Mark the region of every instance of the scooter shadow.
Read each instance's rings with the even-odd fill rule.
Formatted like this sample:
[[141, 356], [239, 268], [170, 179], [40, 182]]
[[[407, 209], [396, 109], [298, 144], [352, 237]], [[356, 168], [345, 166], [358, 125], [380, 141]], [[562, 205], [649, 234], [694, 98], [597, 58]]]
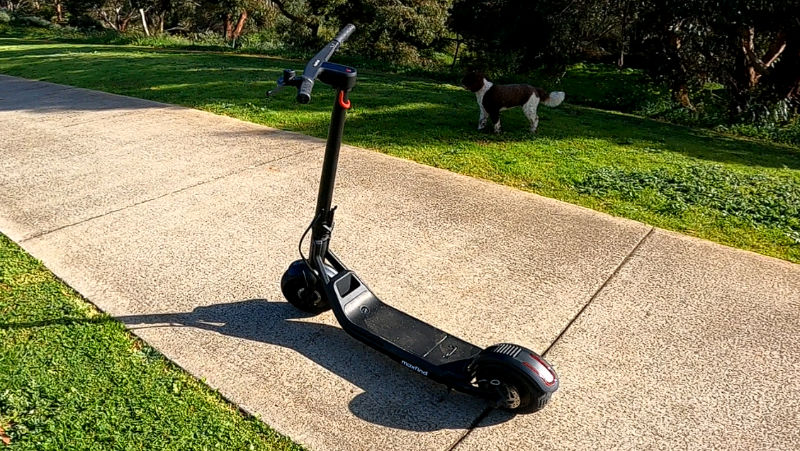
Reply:
[[[393, 428], [424, 432], [446, 429], [465, 429], [474, 427], [480, 417], [480, 427], [508, 421], [513, 415], [485, 415], [489, 407], [485, 401], [456, 392], [448, 392], [444, 386], [406, 370], [387, 357], [359, 342], [337, 327], [297, 319], [310, 317], [285, 302], [272, 302], [261, 299], [250, 300], [197, 307], [192, 312], [125, 316], [117, 317], [131, 329], [146, 327], [195, 327], [233, 337], [276, 345], [294, 350], [362, 389], [349, 403], [349, 410], [362, 420]], [[355, 358], [366, 359], [367, 364], [354, 363]], [[391, 376], [398, 373], [402, 380]]]

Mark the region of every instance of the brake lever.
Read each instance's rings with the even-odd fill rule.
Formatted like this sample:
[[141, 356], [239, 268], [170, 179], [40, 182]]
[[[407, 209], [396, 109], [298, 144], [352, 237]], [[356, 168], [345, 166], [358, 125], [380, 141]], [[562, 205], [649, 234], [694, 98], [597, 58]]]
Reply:
[[282, 90], [286, 88], [286, 85], [284, 84], [282, 79], [278, 79], [278, 86], [272, 90], [267, 91], [266, 95], [267, 99], [273, 96]]
[[293, 86], [298, 85], [294, 80], [296, 74], [294, 70], [285, 69], [283, 72], [283, 76], [277, 80], [277, 86], [275, 89], [271, 90], [266, 93], [266, 97], [269, 98], [276, 94], [282, 90], [289, 86]]

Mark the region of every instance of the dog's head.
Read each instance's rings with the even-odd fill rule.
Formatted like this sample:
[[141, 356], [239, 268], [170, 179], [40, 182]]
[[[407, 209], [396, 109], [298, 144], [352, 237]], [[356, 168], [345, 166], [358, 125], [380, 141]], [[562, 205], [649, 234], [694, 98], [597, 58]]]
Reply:
[[464, 76], [461, 82], [462, 86], [472, 92], [476, 92], [483, 88], [485, 76], [482, 73], [473, 71], [469, 73]]

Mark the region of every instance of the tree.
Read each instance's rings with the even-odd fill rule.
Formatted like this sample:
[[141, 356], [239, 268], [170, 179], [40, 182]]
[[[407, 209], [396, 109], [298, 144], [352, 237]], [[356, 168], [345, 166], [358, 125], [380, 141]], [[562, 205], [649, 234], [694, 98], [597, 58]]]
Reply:
[[590, 59], [606, 59], [613, 54], [619, 66], [625, 63], [625, 55], [635, 55], [638, 64], [669, 87], [675, 100], [685, 108], [695, 110], [691, 93], [712, 81], [725, 85], [729, 100], [728, 110], [731, 119], [787, 118], [796, 113], [800, 99], [800, 0], [655, 0], [648, 2], [625, 0], [456, 0], [452, 9], [450, 24], [452, 30], [463, 36], [478, 64], [506, 71], [526, 70], [546, 65], [558, 65]]
[[447, 20], [451, 2], [447, 0], [354, 0], [345, 3], [334, 11], [340, 25], [347, 23], [354, 23], [359, 29], [353, 44], [364, 56], [407, 62], [413, 61], [418, 62], [432, 56], [432, 52], [441, 47], [446, 42], [444, 38], [448, 35]]
[[797, 108], [800, 67], [797, 60], [800, 47], [796, 37], [800, 31], [800, 20], [797, 13], [800, 3], [796, 0], [777, 2], [762, 0], [701, 0], [690, 2], [675, 0], [655, 0], [642, 9], [639, 25], [645, 37], [641, 50], [650, 56], [647, 68], [652, 74], [668, 83], [676, 99], [686, 108], [693, 108], [690, 97], [690, 90], [713, 80], [726, 86], [730, 98], [729, 113], [732, 119], [743, 118], [753, 120], [770, 115], [777, 108], [784, 109], [783, 119], [788, 118], [791, 107]]
[[337, 23], [334, 12], [337, 8], [346, 3], [346, 0], [269, 0], [283, 16], [288, 19], [293, 26], [286, 32], [296, 35], [289, 38], [297, 44], [316, 47], [322, 40], [320, 33], [324, 25]]
[[[463, 37], [475, 60], [475, 64], [490, 67], [500, 71], [514, 71], [527, 70], [544, 65], [561, 66], [573, 60], [597, 41], [599, 34], [594, 28], [602, 22], [598, 19], [593, 22], [582, 19], [591, 15], [586, 12], [598, 2], [562, 0], [545, 1], [537, 0], [455, 0], [451, 12], [449, 24], [451, 29]], [[607, 26], [598, 28], [615, 29]]]
[[358, 28], [358, 33], [351, 38], [347, 46], [365, 56], [406, 62], [422, 60], [442, 43], [447, 33], [446, 23], [451, 0], [270, 0], [289, 24], [283, 31], [288, 42], [302, 47], [315, 48], [334, 35], [343, 24], [352, 23]]

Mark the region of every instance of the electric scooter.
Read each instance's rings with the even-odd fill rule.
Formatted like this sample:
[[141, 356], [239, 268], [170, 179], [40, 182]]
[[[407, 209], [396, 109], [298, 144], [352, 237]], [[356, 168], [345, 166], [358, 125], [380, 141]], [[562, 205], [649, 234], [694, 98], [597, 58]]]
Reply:
[[[329, 248], [334, 224], [335, 207], [331, 207], [336, 172], [346, 114], [351, 105], [349, 94], [356, 83], [357, 72], [354, 68], [329, 62], [330, 58], [355, 30], [354, 25], [346, 25], [336, 37], [310, 60], [299, 77], [293, 70], [284, 70], [276, 89], [269, 92], [268, 97], [287, 87], [295, 87], [298, 91], [296, 100], [302, 104], [310, 103], [313, 84], [318, 80], [334, 88], [336, 94], [326, 146], [315, 215], [299, 241], [300, 259], [291, 263], [281, 279], [281, 291], [289, 303], [307, 313], [316, 314], [331, 309], [343, 329], [349, 334], [393, 359], [409, 369], [456, 390], [485, 398], [496, 407], [518, 412], [530, 412], [542, 409], [559, 386], [559, 380], [551, 365], [536, 353], [519, 345], [504, 343], [482, 349], [383, 303], [353, 271], [349, 270]], [[307, 257], [303, 255], [302, 244], [311, 230], [310, 250]]]

